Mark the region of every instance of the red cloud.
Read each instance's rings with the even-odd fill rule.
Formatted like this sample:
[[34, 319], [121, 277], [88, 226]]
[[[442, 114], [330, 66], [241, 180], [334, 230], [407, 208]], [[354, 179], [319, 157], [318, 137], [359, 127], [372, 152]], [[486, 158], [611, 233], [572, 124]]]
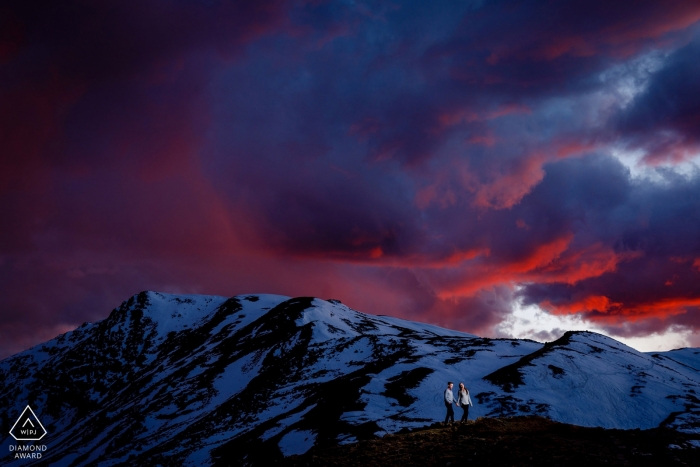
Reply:
[[530, 192], [545, 176], [542, 167], [545, 157], [540, 154], [524, 156], [515, 167], [507, 169], [491, 182], [478, 182], [473, 203], [476, 207], [485, 208], [504, 209], [509, 208], [520, 202], [522, 198]]
[[615, 271], [618, 264], [623, 261], [629, 261], [642, 256], [643, 252], [633, 252], [617, 253], [611, 248], [600, 243], [596, 243], [583, 249], [575, 251], [568, 250], [553, 261], [534, 271], [534, 280], [541, 282], [563, 282], [569, 284], [574, 284], [582, 280], [600, 276], [606, 273]]
[[573, 301], [555, 304], [546, 300], [539, 305], [551, 313], [560, 314], [582, 314], [591, 321], [614, 325], [620, 323], [633, 322], [655, 318], [668, 319], [674, 316], [686, 313], [686, 309], [700, 306], [700, 298], [672, 298], [655, 300], [644, 303], [632, 304], [627, 304], [623, 302], [613, 302], [608, 297], [592, 295]]
[[448, 127], [463, 123], [467, 123], [494, 120], [505, 116], [517, 114], [523, 114], [528, 115], [532, 114], [532, 110], [527, 106], [522, 104], [512, 103], [498, 106], [497, 108], [480, 110], [472, 109], [461, 109], [450, 111], [446, 111], [438, 116], [438, 121], [442, 127]]

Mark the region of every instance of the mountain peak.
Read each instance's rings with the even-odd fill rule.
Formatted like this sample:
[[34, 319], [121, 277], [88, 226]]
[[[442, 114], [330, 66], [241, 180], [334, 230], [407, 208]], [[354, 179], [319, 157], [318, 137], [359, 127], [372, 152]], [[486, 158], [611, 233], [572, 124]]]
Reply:
[[691, 351], [643, 354], [601, 334], [576, 331], [547, 344], [515, 339], [487, 339], [422, 323], [358, 312], [335, 300], [252, 293], [230, 297], [166, 294], [146, 290], [125, 301], [103, 321], [93, 323], [0, 362], [0, 423], [8, 427], [29, 402], [48, 431], [46, 462], [71, 465], [126, 464], [229, 465], [233, 459], [253, 464], [319, 447], [365, 439], [429, 424], [444, 417], [442, 398], [447, 381], [465, 382], [475, 404], [469, 416], [539, 415], [563, 422], [611, 428], [648, 428], [663, 425], [690, 431], [700, 426], [700, 405], [693, 388], [700, 386], [699, 356]]

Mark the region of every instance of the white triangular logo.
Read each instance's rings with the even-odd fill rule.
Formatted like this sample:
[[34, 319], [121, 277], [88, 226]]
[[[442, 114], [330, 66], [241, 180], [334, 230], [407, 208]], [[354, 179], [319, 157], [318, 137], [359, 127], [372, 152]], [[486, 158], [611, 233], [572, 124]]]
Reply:
[[10, 431], [10, 434], [18, 441], [36, 441], [40, 440], [48, 433], [32, 410], [28, 404]]

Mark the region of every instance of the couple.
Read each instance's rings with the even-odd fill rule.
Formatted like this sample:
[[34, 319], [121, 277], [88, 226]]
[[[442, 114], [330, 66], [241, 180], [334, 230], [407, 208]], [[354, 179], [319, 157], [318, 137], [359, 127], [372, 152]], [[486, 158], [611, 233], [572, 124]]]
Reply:
[[448, 382], [447, 388], [444, 394], [444, 401], [447, 409], [447, 413], [444, 424], [446, 425], [450, 419], [454, 423], [454, 411], [452, 406], [452, 402], [459, 407], [460, 405], [463, 410], [463, 415], [460, 421], [465, 422], [468, 418], [469, 405], [473, 405], [468, 391], [463, 383], [459, 382], [459, 390], [457, 399], [455, 400], [452, 390], [453, 386], [453, 382]]

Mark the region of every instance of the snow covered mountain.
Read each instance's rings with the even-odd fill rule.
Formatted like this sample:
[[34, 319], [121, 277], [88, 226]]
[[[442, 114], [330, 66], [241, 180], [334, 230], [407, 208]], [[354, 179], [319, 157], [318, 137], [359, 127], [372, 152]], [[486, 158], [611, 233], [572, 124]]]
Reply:
[[543, 344], [527, 340], [487, 339], [430, 325], [357, 312], [334, 300], [246, 294], [232, 298], [143, 292], [126, 301], [103, 321], [89, 324], [0, 362], [0, 428], [7, 434], [26, 405], [30, 405], [48, 433], [40, 442], [47, 447], [40, 460], [14, 460], [7, 452], [16, 441], [8, 435], [0, 448], [0, 463], [10, 465], [246, 465], [306, 451], [312, 446], [354, 441], [443, 420], [442, 394], [447, 381], [465, 381], [475, 403], [469, 417], [536, 414], [573, 424], [611, 428], [649, 428], [663, 425], [689, 431], [700, 430], [700, 348], [643, 354], [601, 334], [571, 331], [553, 343]]

